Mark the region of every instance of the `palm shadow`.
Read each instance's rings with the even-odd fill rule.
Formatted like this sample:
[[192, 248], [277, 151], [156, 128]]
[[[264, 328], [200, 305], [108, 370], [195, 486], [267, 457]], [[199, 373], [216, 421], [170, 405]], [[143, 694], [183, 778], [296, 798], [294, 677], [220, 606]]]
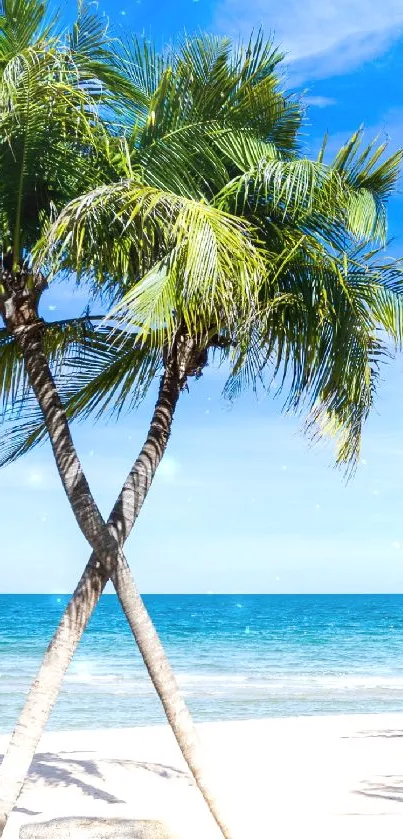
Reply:
[[356, 790], [356, 794], [370, 798], [383, 799], [398, 802], [403, 804], [403, 777], [397, 777], [393, 775], [382, 776], [374, 781], [364, 781], [365, 786], [366, 787], [360, 790]]
[[[86, 795], [96, 800], [112, 804], [126, 804], [125, 800], [116, 796], [102, 788], [102, 782], [106, 780], [95, 759], [84, 759], [75, 757], [76, 752], [60, 754], [48, 752], [35, 754], [28, 776], [27, 781], [45, 781], [47, 786], [54, 788], [78, 788]], [[129, 769], [143, 770], [154, 775], [168, 780], [181, 779], [192, 785], [193, 781], [187, 772], [168, 765], [124, 759], [103, 759], [103, 764]], [[18, 808], [18, 811], [30, 815], [38, 815], [33, 811], [29, 811], [24, 808]], [[4, 756], [0, 755], [0, 764]]]
[[188, 772], [171, 766], [157, 763], [141, 761], [136, 761], [125, 759], [118, 760], [114, 759], [108, 760], [107, 759], [102, 762], [113, 765], [117, 765], [121, 767], [130, 769], [131, 768], [140, 769], [170, 780], [175, 779], [182, 779], [188, 781], [189, 785], [193, 785], [194, 781]]
[[[96, 800], [100, 800], [112, 804], [124, 804], [123, 800], [110, 793], [98, 786], [95, 782], [104, 780], [95, 760], [69, 758], [48, 752], [35, 755], [28, 776], [29, 781], [45, 780], [47, 785], [53, 788], [68, 787], [78, 788], [86, 795]], [[88, 777], [88, 781], [78, 776], [83, 773]]]
[[359, 731], [354, 734], [350, 735], [343, 735], [340, 739], [354, 739], [377, 738], [383, 738], [388, 739], [399, 738], [403, 738], [403, 731], [400, 729], [382, 729], [376, 730], [369, 731]]

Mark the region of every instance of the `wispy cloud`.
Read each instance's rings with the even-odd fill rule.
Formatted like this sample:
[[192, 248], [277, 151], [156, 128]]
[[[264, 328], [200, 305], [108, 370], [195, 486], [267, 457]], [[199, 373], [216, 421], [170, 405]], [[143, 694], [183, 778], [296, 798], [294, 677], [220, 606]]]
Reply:
[[376, 0], [305, 0], [304, 4], [296, 0], [274, 0], [269, 4], [264, 0], [251, 0], [246, 4], [241, 0], [221, 0], [217, 8], [215, 24], [220, 31], [246, 36], [254, 29], [261, 25], [268, 34], [273, 33], [276, 41], [288, 54], [294, 70], [302, 78], [322, 77], [346, 71], [382, 52], [403, 33], [403, 5], [401, 0], [385, 0], [381, 3]]
[[336, 100], [332, 98], [324, 96], [306, 96], [304, 100], [307, 105], [312, 107], [325, 108], [336, 104]]

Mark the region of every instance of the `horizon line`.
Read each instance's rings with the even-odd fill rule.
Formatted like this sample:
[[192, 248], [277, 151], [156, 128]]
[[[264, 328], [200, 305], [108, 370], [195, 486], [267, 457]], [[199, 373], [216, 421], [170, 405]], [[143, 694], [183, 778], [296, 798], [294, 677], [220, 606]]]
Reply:
[[[197, 597], [212, 597], [217, 596], [236, 597], [240, 597], [244, 596], [248, 597], [269, 596], [277, 597], [288, 596], [297, 597], [344, 596], [403, 596], [403, 591], [394, 592], [390, 591], [355, 592], [355, 591], [301, 592], [212, 592], [142, 592], [140, 596], [145, 597], [153, 596], [170, 597], [188, 596]], [[0, 592], [0, 597], [30, 596], [47, 597], [72, 597], [74, 592], [59, 592]], [[115, 592], [104, 592], [101, 597], [119, 597]]]

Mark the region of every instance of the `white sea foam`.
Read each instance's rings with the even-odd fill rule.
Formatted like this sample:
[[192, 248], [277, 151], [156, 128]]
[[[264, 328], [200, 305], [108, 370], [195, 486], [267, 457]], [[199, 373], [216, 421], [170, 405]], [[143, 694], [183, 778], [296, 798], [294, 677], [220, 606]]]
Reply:
[[[390, 676], [347, 674], [328, 674], [318, 675], [303, 673], [280, 673], [276, 675], [269, 672], [265, 676], [256, 674], [208, 673], [177, 673], [178, 683], [184, 687], [211, 685], [221, 685], [230, 690], [237, 686], [250, 690], [289, 691], [313, 690], [340, 691], [389, 690], [403, 691], [403, 676]], [[149, 682], [146, 674], [141, 678], [136, 679], [126, 673], [106, 673], [102, 674], [84, 671], [66, 675], [66, 682], [81, 684], [115, 685], [119, 683], [120, 687], [129, 691], [144, 687]]]
[[211, 683], [209, 682], [218, 683], [232, 683], [230, 684], [247, 682], [249, 678], [245, 675], [239, 674], [230, 674], [224, 673], [216, 674], [200, 673], [202, 674], [190, 673], [183, 673], [177, 675], [179, 683]]

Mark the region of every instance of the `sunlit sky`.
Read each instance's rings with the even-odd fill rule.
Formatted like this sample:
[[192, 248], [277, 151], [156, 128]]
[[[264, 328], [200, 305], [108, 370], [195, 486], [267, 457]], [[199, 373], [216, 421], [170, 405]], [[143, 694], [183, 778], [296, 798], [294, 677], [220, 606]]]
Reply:
[[[244, 396], [230, 408], [222, 399], [223, 371], [209, 367], [181, 398], [168, 451], [126, 551], [142, 592], [398, 592], [403, 590], [403, 483], [402, 358], [383, 368], [377, 406], [365, 429], [362, 460], [355, 478], [347, 486], [341, 474], [332, 467], [332, 447], [311, 448], [300, 432], [302, 420], [282, 415], [280, 401]], [[109, 17], [113, 28], [142, 30], [161, 45], [186, 29], [189, 33], [199, 28], [244, 37], [260, 25], [286, 50], [289, 87], [306, 89], [310, 107], [304, 131], [306, 150], [316, 149], [325, 130], [330, 131], [330, 148], [336, 148], [363, 122], [369, 135], [389, 136], [392, 149], [403, 143], [403, 6], [400, 0], [271, 0], [220, 0], [178, 0], [173, 5], [156, 0], [103, 0], [97, 7]], [[0, 473], [2, 556], [1, 592], [68, 592], [72, 589], [90, 552], [68, 507], [47, 445]], [[126, 416], [118, 423], [94, 426], [88, 422], [75, 427], [74, 438], [100, 508], [106, 517], [146, 434], [155, 392], [137, 412]], [[84, 293], [55, 284], [43, 299], [43, 316], [52, 319], [82, 312], [87, 303]], [[403, 250], [401, 222], [402, 200], [398, 194], [391, 204], [390, 229], [395, 254]], [[73, 3], [65, 11], [72, 15]]]

